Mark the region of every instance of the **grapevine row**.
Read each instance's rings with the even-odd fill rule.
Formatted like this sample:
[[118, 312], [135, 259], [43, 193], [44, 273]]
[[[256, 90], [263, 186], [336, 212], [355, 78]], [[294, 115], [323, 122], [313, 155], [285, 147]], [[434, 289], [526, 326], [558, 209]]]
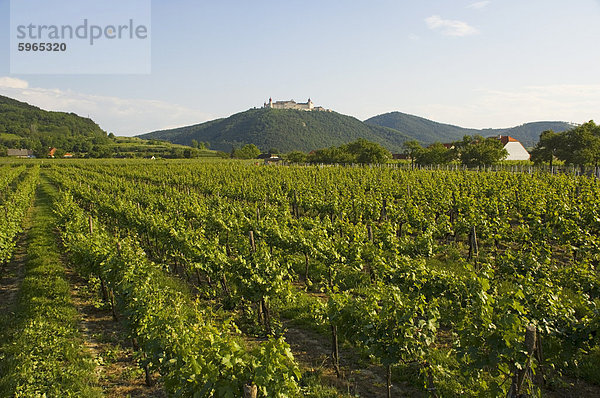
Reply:
[[167, 393], [182, 396], [210, 397], [214, 396], [233, 397], [241, 396], [244, 385], [256, 385], [261, 396], [275, 397], [294, 396], [298, 391], [298, 371], [288, 346], [282, 338], [272, 338], [261, 344], [245, 343], [239, 336], [235, 324], [227, 320], [218, 321], [222, 315], [212, 313], [192, 298], [185, 288], [169, 277], [158, 266], [147, 259], [144, 252], [130, 239], [118, 239], [106, 231], [99, 222], [94, 221], [90, 232], [89, 218], [68, 194], [64, 193], [56, 207], [63, 226], [63, 242], [76, 262], [82, 265], [88, 273], [100, 278], [108, 291], [108, 297], [115, 297], [115, 305], [119, 313], [124, 314], [132, 338], [144, 355], [146, 365], [150, 371], [159, 370]]
[[[22, 230], [22, 223], [28, 208], [30, 206], [36, 189], [39, 176], [39, 167], [32, 167], [26, 172], [26, 176], [17, 184], [16, 189], [7, 193], [4, 203], [0, 204], [0, 265], [7, 263], [11, 258], [14, 251], [17, 237]], [[13, 179], [23, 171], [21, 168], [13, 169], [13, 174], [6, 174], [10, 177], [3, 181], [8, 181]]]
[[[591, 338], [598, 329], [599, 282], [594, 268], [599, 259], [598, 183], [590, 179], [542, 175], [514, 175], [506, 173], [414, 172], [380, 169], [306, 168], [272, 169], [225, 164], [222, 170], [207, 164], [200, 170], [173, 163], [166, 171], [156, 166], [134, 170], [106, 165], [89, 165], [60, 170], [52, 177], [105, 223], [134, 234], [153, 257], [183, 268], [188, 278], [198, 274], [198, 286], [208, 283], [214, 296], [238, 308], [253, 302], [257, 317], [269, 328], [269, 302], [285, 307], [293, 304], [295, 295], [325, 291], [328, 304], [304, 308], [312, 319], [358, 348], [363, 348], [390, 367], [413, 362], [422, 364], [427, 386], [452, 385], [451, 380], [460, 377], [464, 381], [458, 390], [506, 393], [517, 363], [523, 363], [523, 332], [533, 324], [541, 334], [548, 353], [541, 365], [568, 364], [554, 369], [566, 372], [578, 362], [579, 352], [595, 349]], [[404, 339], [385, 337], [384, 330], [396, 330]], [[309, 293], [297, 292], [297, 282], [304, 282]], [[440, 360], [440, 355], [453, 358], [450, 364]], [[105, 173], [112, 175], [101, 182], [96, 177]], [[418, 352], [410, 352], [410, 346], [418, 347]]]

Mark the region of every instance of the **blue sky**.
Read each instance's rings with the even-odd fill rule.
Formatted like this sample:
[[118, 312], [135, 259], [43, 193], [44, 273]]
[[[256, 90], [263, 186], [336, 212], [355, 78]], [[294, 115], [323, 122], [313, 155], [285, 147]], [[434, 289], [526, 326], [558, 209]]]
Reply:
[[600, 40], [600, 0], [451, 0], [379, 0], [197, 1], [186, 0], [152, 1], [152, 54], [151, 73], [147, 75], [26, 75], [10, 74], [9, 49], [9, 0], [0, 0], [0, 94], [26, 101], [46, 109], [69, 111], [94, 118], [105, 130], [121, 135], [132, 135], [153, 130], [201, 122], [259, 106], [267, 99], [305, 101], [309, 96], [316, 104], [362, 119], [390, 111], [400, 111], [466, 127], [506, 127], [537, 120], [560, 120], [579, 123], [592, 119], [600, 122], [600, 52], [597, 44]]

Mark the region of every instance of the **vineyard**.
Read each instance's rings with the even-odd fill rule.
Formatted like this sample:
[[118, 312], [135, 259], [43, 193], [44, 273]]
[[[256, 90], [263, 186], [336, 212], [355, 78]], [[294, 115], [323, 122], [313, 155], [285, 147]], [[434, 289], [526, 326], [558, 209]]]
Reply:
[[[405, 170], [392, 167], [266, 167], [231, 161], [47, 161], [34, 164], [0, 164], [0, 263], [3, 280], [19, 280], [11, 315], [0, 315], [0, 396], [98, 396], [107, 395], [96, 369], [101, 366], [84, 344], [88, 336], [81, 331], [77, 305], [69, 292], [69, 273], [75, 273], [118, 327], [122, 343], [130, 348], [141, 383], [158, 386], [166, 396], [193, 397], [454, 397], [527, 397], [600, 396], [600, 181], [592, 177], [529, 172], [448, 170]], [[24, 270], [15, 269], [15, 252], [28, 219], [33, 228], [25, 232], [28, 256]]]

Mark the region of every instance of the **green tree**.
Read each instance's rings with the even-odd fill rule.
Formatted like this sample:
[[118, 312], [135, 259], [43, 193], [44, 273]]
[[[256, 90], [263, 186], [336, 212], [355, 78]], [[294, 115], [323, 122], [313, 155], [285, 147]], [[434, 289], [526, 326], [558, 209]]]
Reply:
[[199, 142], [197, 140], [193, 139], [191, 141], [191, 147], [194, 148], [199, 148]]
[[493, 137], [485, 138], [479, 135], [472, 136], [464, 136], [462, 141], [455, 144], [459, 151], [461, 162], [469, 167], [493, 165], [504, 159], [509, 154], [504, 148], [501, 141]]
[[246, 145], [240, 149], [233, 151], [233, 156], [234, 158], [243, 159], [254, 159], [258, 157], [261, 153], [261, 152], [256, 145], [252, 144], [248, 144]]
[[307, 160], [312, 163], [340, 163], [345, 164], [349, 163], [376, 164], [386, 163], [391, 156], [389, 152], [379, 144], [373, 143], [361, 138], [353, 142], [337, 147], [332, 147], [318, 150], [308, 156]]
[[415, 153], [415, 160], [418, 164], [423, 165], [431, 165], [444, 164], [448, 163], [453, 160], [454, 156], [453, 151], [448, 148], [443, 144], [439, 142], [437, 142], [426, 148], [423, 148]]
[[382, 164], [387, 162], [391, 157], [390, 152], [379, 144], [368, 141], [365, 139], [361, 138], [357, 140], [341, 147], [341, 149], [355, 156], [355, 162], [363, 164]]
[[90, 151], [88, 152], [89, 157], [96, 158], [108, 158], [112, 157], [112, 150], [108, 146], [100, 145], [94, 145]]
[[74, 150], [78, 152], [80, 152], [87, 153], [92, 151], [93, 149], [93, 145], [88, 141], [83, 141], [81, 142], [75, 146]]
[[177, 147], [170, 149], [170, 157], [173, 158], [184, 158], [184, 150], [181, 148]]
[[288, 154], [287, 154], [286, 158], [289, 162], [294, 163], [305, 163], [307, 160], [307, 156], [304, 152], [298, 151], [293, 151]]
[[417, 140], [410, 140], [403, 143], [404, 152], [403, 153], [409, 157], [411, 161], [411, 166], [414, 168], [416, 157], [419, 152], [423, 150], [423, 149]]
[[535, 148], [531, 152], [531, 160], [536, 164], [548, 162], [551, 169], [553, 166], [553, 162], [558, 150], [560, 149], [562, 136], [556, 133], [552, 130], [546, 130], [541, 133], [539, 141]]
[[311, 163], [355, 163], [355, 156], [339, 147], [331, 147], [329, 148], [321, 149], [314, 152], [308, 155], [307, 160]]
[[596, 125], [592, 120], [571, 130], [561, 133], [560, 144], [556, 155], [567, 163], [579, 166], [583, 173], [586, 165], [598, 166], [600, 162], [600, 126]]

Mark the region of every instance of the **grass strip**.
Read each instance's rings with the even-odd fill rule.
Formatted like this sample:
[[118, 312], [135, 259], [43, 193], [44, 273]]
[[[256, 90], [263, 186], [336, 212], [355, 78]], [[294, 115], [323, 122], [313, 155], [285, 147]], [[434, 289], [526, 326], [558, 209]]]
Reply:
[[51, 188], [48, 183], [43, 181], [38, 188], [33, 214], [32, 227], [27, 238], [27, 257], [25, 275], [19, 294], [15, 316], [10, 325], [2, 325], [9, 331], [3, 335], [8, 337], [0, 347], [0, 396], [29, 397], [97, 397], [102, 396], [100, 389], [94, 386], [98, 377], [94, 373], [95, 367], [91, 358], [84, 352], [82, 338], [78, 328], [79, 316], [71, 301], [69, 285], [65, 278], [65, 270], [60, 258], [54, 232], [55, 217], [52, 211]]

